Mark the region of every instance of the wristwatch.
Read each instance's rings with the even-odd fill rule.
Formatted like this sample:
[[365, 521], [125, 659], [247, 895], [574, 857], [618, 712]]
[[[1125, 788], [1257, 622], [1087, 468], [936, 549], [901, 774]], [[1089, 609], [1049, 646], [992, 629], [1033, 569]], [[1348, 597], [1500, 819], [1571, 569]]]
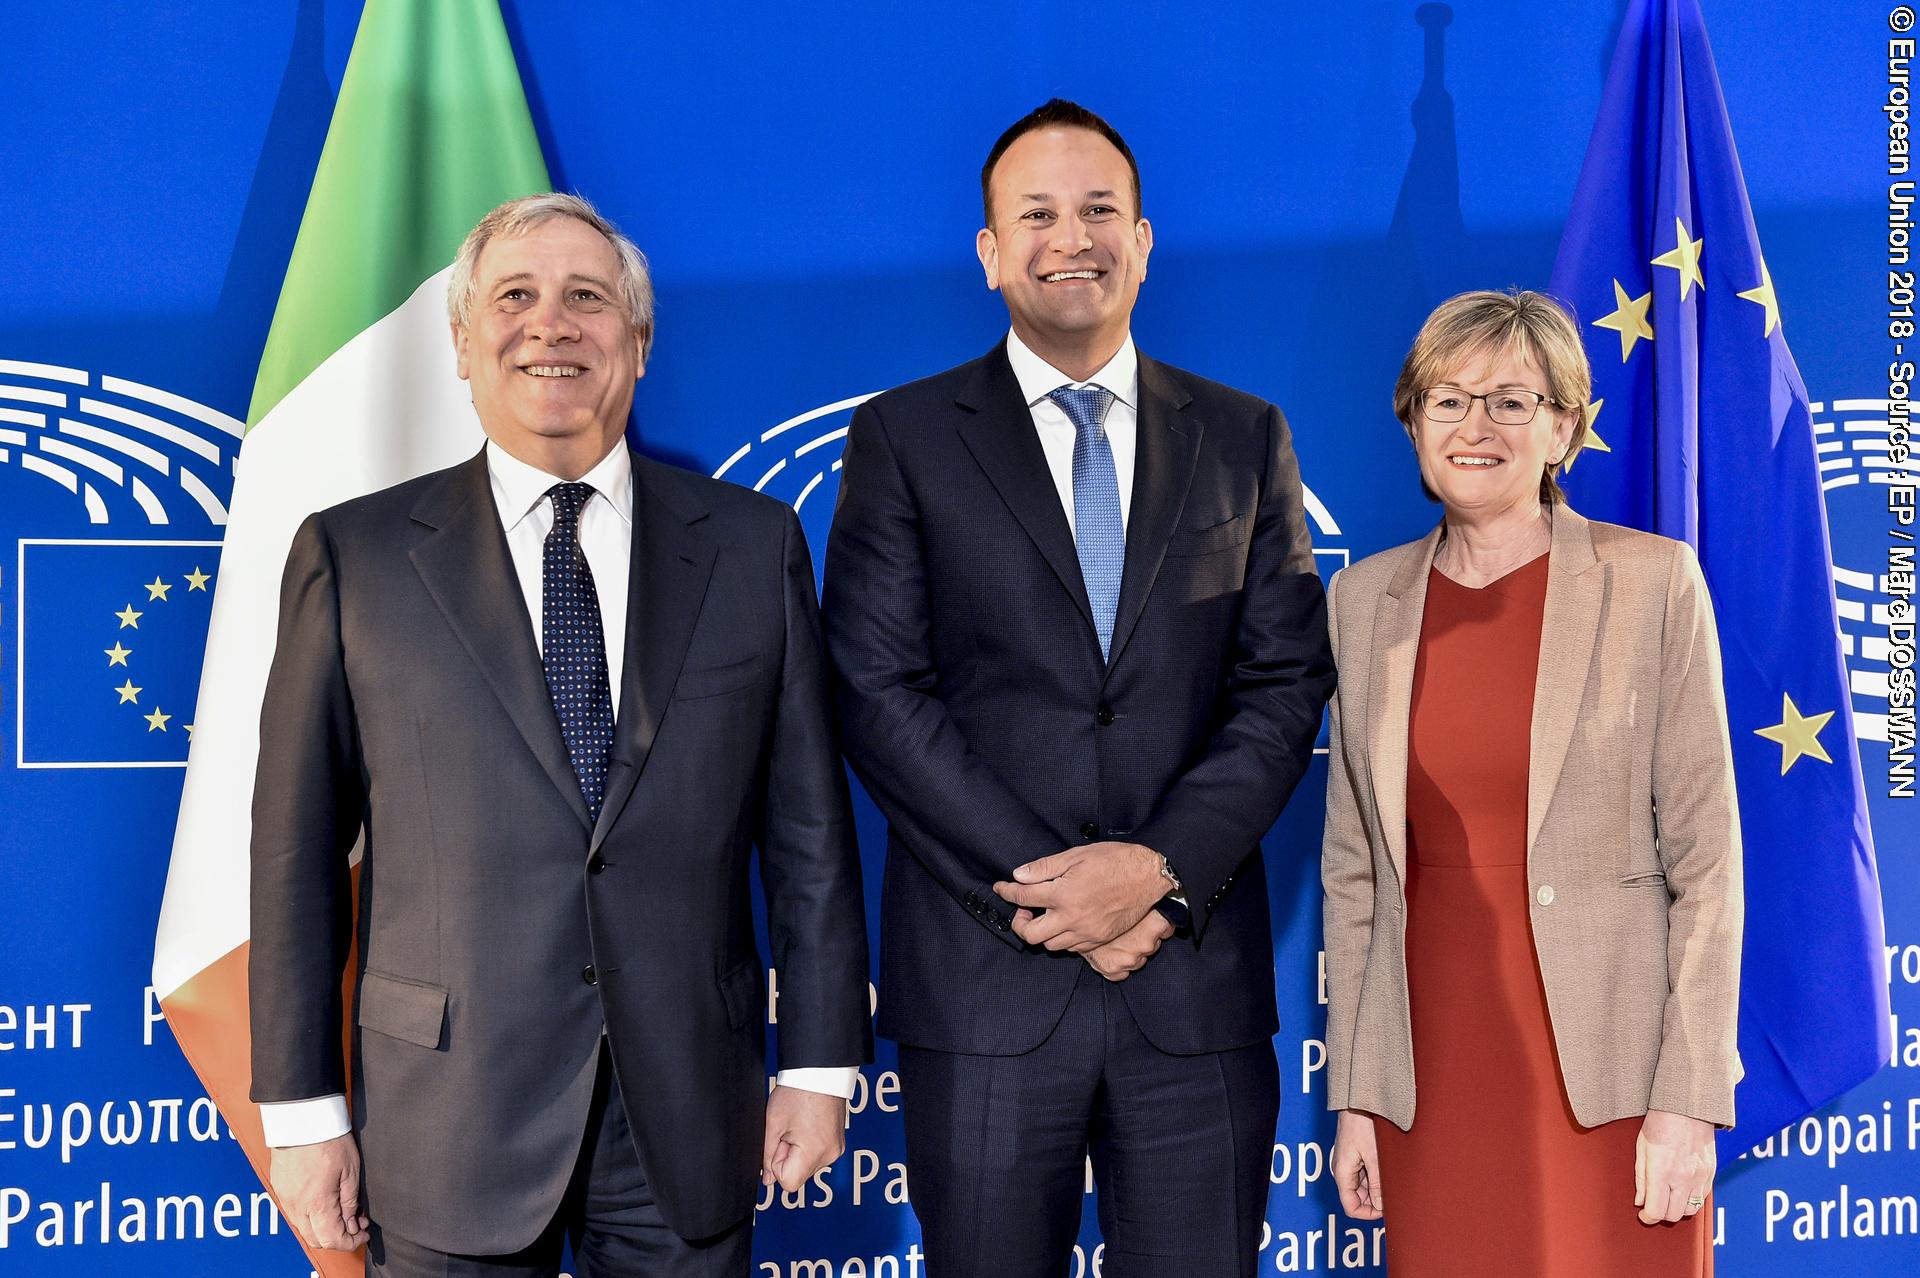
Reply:
[[1152, 907], [1170, 922], [1177, 933], [1187, 932], [1191, 926], [1191, 910], [1182, 896], [1184, 890], [1180, 878], [1163, 853], [1161, 857], [1161, 873], [1171, 886], [1169, 892]]

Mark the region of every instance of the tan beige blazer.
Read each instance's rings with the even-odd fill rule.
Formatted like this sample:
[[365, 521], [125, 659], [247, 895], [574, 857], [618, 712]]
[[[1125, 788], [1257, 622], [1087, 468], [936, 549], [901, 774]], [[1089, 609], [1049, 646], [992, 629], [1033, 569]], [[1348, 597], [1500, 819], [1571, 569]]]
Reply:
[[[1574, 1115], [1587, 1127], [1659, 1108], [1731, 1126], [1734, 1084], [1742, 1072], [1736, 1052], [1736, 1012], [1743, 909], [1740, 834], [1714, 615], [1696, 556], [1684, 543], [1583, 518], [1562, 505], [1555, 508], [1531, 738], [1527, 823], [1529, 912], [1563, 1078]], [[1375, 555], [1338, 573], [1328, 593], [1337, 668], [1323, 861], [1329, 1106], [1373, 1112], [1406, 1130], [1414, 1123], [1416, 1094], [1405, 964], [1406, 777], [1411, 691], [1429, 574], [1441, 531]]]

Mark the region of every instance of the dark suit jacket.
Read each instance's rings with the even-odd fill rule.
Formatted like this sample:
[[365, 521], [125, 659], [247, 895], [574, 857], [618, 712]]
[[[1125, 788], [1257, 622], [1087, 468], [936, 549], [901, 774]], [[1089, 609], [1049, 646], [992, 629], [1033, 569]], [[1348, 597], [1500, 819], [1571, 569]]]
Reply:
[[1162, 1051], [1197, 1054], [1257, 1042], [1276, 1031], [1269, 910], [1259, 843], [1307, 766], [1333, 676], [1322, 587], [1313, 565], [1296, 462], [1284, 417], [1269, 403], [1141, 357], [1135, 481], [1111, 659], [1103, 665], [1070, 528], [1003, 345], [977, 361], [871, 399], [853, 416], [828, 557], [822, 606], [846, 751], [890, 825], [883, 912], [881, 1033], [918, 1047], [978, 1054], [1020, 1054], [1044, 1040], [1063, 1011], [1083, 960], [1027, 948], [1010, 931], [1011, 908], [990, 889], [1023, 862], [1099, 837], [1137, 841], [1164, 854], [1182, 877], [1194, 913], [1191, 938], [1172, 940], [1121, 988], [1143, 1032]]
[[[843, 1065], [870, 1059], [863, 909], [844, 778], [829, 726], [810, 560], [794, 513], [755, 493], [633, 457], [634, 527], [625, 664], [603, 813], [593, 826], [571, 770], [489, 485], [485, 456], [311, 516], [296, 535], [283, 582], [279, 639], [264, 704], [253, 821], [251, 988], [255, 1101], [291, 1100], [344, 1091], [341, 988], [351, 942], [358, 941], [352, 1092], [370, 1214], [402, 1236], [447, 1252], [500, 1253], [528, 1245], [556, 1211], [582, 1140], [603, 1025], [644, 1166], [666, 1221], [689, 1238], [721, 1232], [753, 1209], [765, 1103], [763, 974], [753, 935], [748, 877], [751, 848], [759, 846], [781, 1002], [781, 1067]], [[364, 825], [355, 938], [347, 854]]]

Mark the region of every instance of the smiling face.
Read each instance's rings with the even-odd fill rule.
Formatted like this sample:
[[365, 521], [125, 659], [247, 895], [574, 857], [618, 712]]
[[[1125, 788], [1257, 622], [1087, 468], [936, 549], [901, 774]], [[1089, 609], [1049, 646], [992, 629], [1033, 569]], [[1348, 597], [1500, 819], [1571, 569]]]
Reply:
[[515, 457], [571, 481], [603, 458], [624, 433], [636, 380], [644, 373], [643, 335], [633, 328], [619, 295], [620, 262], [612, 246], [597, 230], [574, 218], [561, 216], [537, 224], [521, 235], [498, 236], [486, 243], [477, 260], [470, 322], [452, 326], [460, 376], [470, 382], [474, 405], [486, 434]]
[[[1452, 516], [1481, 519], [1539, 505], [1542, 473], [1565, 455], [1574, 431], [1575, 413], [1544, 402], [1526, 425], [1504, 425], [1490, 419], [1484, 401], [1475, 400], [1461, 422], [1433, 422], [1416, 406], [1413, 422], [1414, 443], [1423, 480]], [[1547, 381], [1531, 359], [1510, 351], [1471, 356], [1435, 384], [1468, 395], [1492, 395], [1498, 404], [1500, 391], [1529, 392], [1513, 397], [1531, 406], [1535, 395], [1548, 395]]]
[[1132, 173], [1124, 156], [1107, 140], [1089, 129], [1055, 126], [1028, 131], [1008, 147], [992, 171], [992, 224], [977, 234], [977, 250], [989, 287], [1002, 292], [1016, 333], [1035, 353], [1072, 377], [1091, 376], [1123, 343], [1152, 246], [1151, 228], [1134, 206]]

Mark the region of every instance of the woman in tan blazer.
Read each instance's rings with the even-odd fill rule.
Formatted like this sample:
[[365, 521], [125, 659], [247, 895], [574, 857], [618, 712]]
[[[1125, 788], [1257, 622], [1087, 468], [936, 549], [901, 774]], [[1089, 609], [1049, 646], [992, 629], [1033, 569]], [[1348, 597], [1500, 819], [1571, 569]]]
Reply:
[[1395, 1278], [1442, 1274], [1710, 1274], [1714, 1128], [1732, 1124], [1742, 900], [1738, 816], [1712, 606], [1695, 555], [1684, 543], [1585, 519], [1567, 507], [1555, 479], [1585, 442], [1591, 376], [1576, 328], [1559, 305], [1539, 293], [1477, 293], [1451, 298], [1421, 328], [1399, 377], [1394, 402], [1444, 519], [1427, 537], [1368, 558], [1335, 576], [1328, 601], [1341, 683], [1334, 701], [1324, 857], [1329, 1107], [1339, 1112], [1333, 1167], [1345, 1210], [1365, 1220], [1382, 1217], [1388, 1180], [1395, 1190], [1387, 1257]]

